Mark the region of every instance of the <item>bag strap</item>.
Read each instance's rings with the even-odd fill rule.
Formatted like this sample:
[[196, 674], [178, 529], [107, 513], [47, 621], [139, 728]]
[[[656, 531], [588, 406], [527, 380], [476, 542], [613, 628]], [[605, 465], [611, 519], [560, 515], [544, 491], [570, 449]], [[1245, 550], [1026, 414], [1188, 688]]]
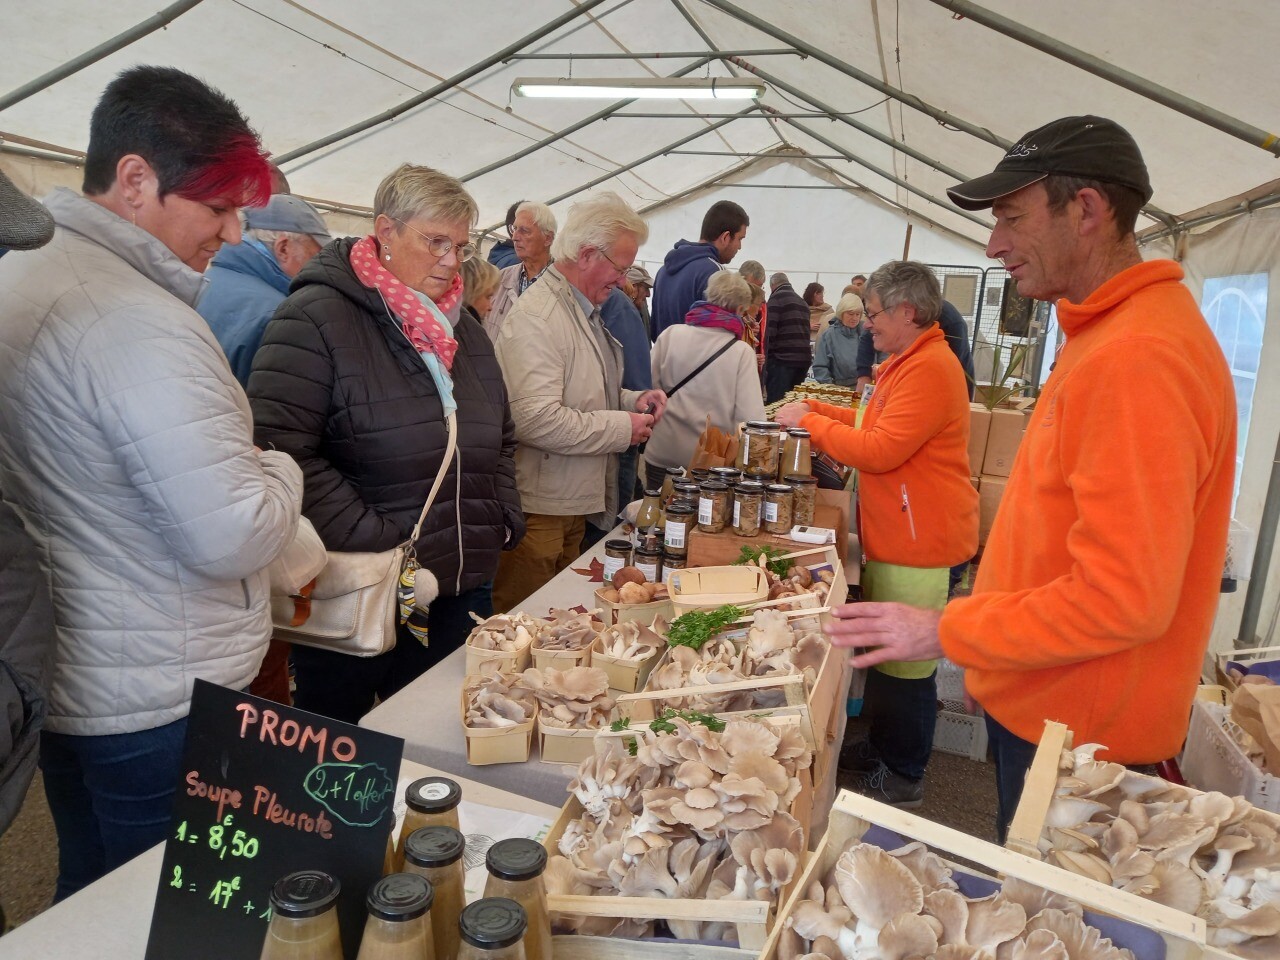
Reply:
[[738, 341], [736, 337], [731, 337], [722, 347], [717, 350], [671, 389], [667, 393], [668, 400], [673, 396], [683, 387], [695, 378]]
[[415, 546], [425, 519], [438, 494], [453, 458], [456, 450], [457, 432], [456, 412], [449, 414], [446, 421], [447, 433], [447, 440], [445, 453], [441, 465], [425, 503], [408, 541], [406, 550], [409, 556], [413, 556], [415, 552]]

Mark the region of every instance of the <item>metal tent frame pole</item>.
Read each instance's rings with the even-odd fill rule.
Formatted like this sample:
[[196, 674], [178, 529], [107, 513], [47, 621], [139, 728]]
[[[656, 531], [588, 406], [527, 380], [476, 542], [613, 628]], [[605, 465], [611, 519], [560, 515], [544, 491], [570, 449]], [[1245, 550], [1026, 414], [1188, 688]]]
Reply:
[[179, 0], [138, 24], [97, 46], [67, 61], [63, 64], [0, 97], [0, 112], [16, 104], [118, 51], [137, 40], [161, 28], [199, 4], [202, 0]]
[[578, 5], [511, 44], [421, 93], [383, 112], [285, 153], [276, 158], [276, 164], [283, 165], [393, 119], [412, 109], [461, 84], [585, 14], [606, 0], [580, 0]]
[[[636, 102], [635, 98], [617, 101], [611, 105], [516, 152], [473, 171], [459, 178], [464, 183], [492, 172], [519, 160], [545, 147], [555, 143], [600, 120], [606, 120], [618, 111]], [[680, 78], [718, 58], [713, 55], [708, 55], [669, 75], [668, 79]], [[687, 119], [697, 117], [697, 114], [673, 114]]]
[[1261, 149], [1275, 156], [1280, 156], [1280, 137], [1107, 62], [1086, 52], [966, 0], [930, 0], [935, 4], [1112, 83]]
[[1277, 528], [1280, 523], [1280, 439], [1278, 439], [1259, 528], [1249, 584], [1246, 592], [1239, 630], [1235, 643], [1237, 650], [1257, 646], [1256, 634], [1263, 598], [1266, 591], [1266, 583], [1277, 538]]

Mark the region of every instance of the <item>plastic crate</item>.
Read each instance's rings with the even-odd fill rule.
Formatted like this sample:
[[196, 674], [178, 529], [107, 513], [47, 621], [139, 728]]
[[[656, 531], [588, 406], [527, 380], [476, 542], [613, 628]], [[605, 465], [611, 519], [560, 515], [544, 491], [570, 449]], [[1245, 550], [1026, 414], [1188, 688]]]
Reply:
[[967, 714], [961, 701], [943, 700], [936, 722], [933, 748], [941, 752], [966, 757], [974, 761], [987, 762], [988, 736], [984, 717]]
[[1200, 790], [1221, 792], [1227, 795], [1239, 795], [1257, 807], [1272, 813], [1280, 813], [1280, 779], [1261, 770], [1248, 757], [1232, 736], [1232, 731], [1240, 729], [1230, 720], [1229, 708], [1197, 699], [1193, 704], [1187, 740], [1179, 766], [1188, 783]]
[[963, 701], [964, 693], [964, 669], [947, 660], [942, 658], [938, 663], [936, 676], [937, 696], [940, 701]]

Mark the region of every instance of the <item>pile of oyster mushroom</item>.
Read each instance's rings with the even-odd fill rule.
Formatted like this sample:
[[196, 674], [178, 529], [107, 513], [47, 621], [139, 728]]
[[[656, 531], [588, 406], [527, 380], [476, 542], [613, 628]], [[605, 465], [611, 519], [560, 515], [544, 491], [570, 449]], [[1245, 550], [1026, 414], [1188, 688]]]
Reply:
[[606, 655], [615, 659], [645, 661], [658, 654], [666, 645], [664, 637], [667, 626], [662, 619], [658, 617], [651, 626], [635, 621], [628, 621], [605, 628], [600, 634], [593, 648], [593, 652]]
[[915, 960], [1133, 960], [1133, 953], [1115, 946], [1085, 922], [1079, 904], [1010, 877], [999, 891], [978, 899], [963, 896], [946, 863], [917, 841], [889, 852], [869, 843], [855, 842], [846, 848], [825, 877], [812, 881], [803, 900], [797, 901], [783, 923], [778, 943], [778, 960]]
[[1210, 944], [1245, 958], [1280, 958], [1280, 817], [1260, 811], [1241, 798], [1217, 793], [1201, 793], [1131, 772], [1119, 764], [1096, 760], [1094, 754], [1103, 747], [1095, 743], [1062, 752], [1059, 778], [1039, 845], [1049, 860], [1069, 870], [1206, 920]]
[[468, 677], [464, 682], [464, 726], [471, 729], [513, 727], [526, 722], [533, 718], [539, 702], [525, 685], [523, 676], [518, 673], [494, 673], [489, 675]]
[[601, 612], [596, 610], [579, 613], [569, 610], [551, 609], [551, 620], [543, 622], [533, 641], [536, 648], [543, 650], [577, 651], [586, 649], [592, 644], [603, 625], [595, 616]]
[[520, 685], [538, 702], [538, 721], [541, 726], [574, 729], [587, 729], [603, 727], [612, 720], [615, 707], [615, 700], [608, 695], [608, 676], [603, 670], [591, 667], [576, 666], [565, 670], [529, 668], [521, 674]]
[[696, 650], [686, 646], [671, 646], [666, 662], [656, 668], [649, 678], [647, 689], [653, 691], [707, 686], [708, 692], [669, 701], [676, 708], [724, 712], [777, 707], [786, 701], [783, 692], [775, 690], [716, 693], [715, 685], [746, 679], [803, 674], [809, 687], [814, 683], [830, 645], [827, 639], [807, 617], [798, 622], [791, 621], [779, 610], [765, 608], [755, 612], [752, 625], [743, 639], [736, 641], [727, 636], [715, 637]]
[[547, 622], [522, 613], [500, 614], [484, 619], [472, 612], [471, 617], [478, 624], [467, 637], [466, 644], [479, 650], [510, 654], [529, 649], [533, 641], [547, 626]]
[[[811, 751], [796, 727], [776, 728], [756, 720], [730, 720], [721, 733], [677, 717], [674, 733], [638, 728], [631, 737], [597, 737], [593, 756], [582, 762], [569, 790], [583, 806], [585, 813], [567, 826], [545, 872], [548, 893], [555, 895], [611, 895], [689, 899], [772, 900], [796, 877], [805, 843], [802, 827], [787, 811], [802, 787], [796, 775], [812, 763]], [[589, 935], [653, 936], [654, 923], [639, 920], [564, 916], [556, 918], [556, 928]], [[737, 940], [732, 924], [667, 921], [673, 935], [682, 939]]]

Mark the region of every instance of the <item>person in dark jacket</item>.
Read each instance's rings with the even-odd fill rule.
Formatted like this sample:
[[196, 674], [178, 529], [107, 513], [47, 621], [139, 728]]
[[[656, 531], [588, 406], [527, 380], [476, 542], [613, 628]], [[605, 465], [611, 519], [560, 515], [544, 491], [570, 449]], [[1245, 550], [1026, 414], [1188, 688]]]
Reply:
[[699, 243], [679, 240], [665, 258], [656, 276], [653, 296], [651, 333], [654, 340], [667, 327], [683, 324], [687, 312], [695, 302], [704, 300], [707, 280], [735, 257], [745, 239], [750, 221], [742, 207], [730, 201], [718, 201], [709, 208], [702, 223]]
[[336, 551], [387, 551], [402, 542], [412, 530], [440, 466], [447, 439], [446, 414], [457, 409], [458, 450], [416, 544], [417, 559], [439, 582], [440, 596], [430, 604], [426, 646], [401, 629], [395, 649], [378, 657], [358, 658], [308, 647], [295, 647], [297, 707], [354, 723], [380, 698], [388, 698], [460, 646], [474, 624], [469, 614], [491, 614], [491, 586], [501, 550], [513, 548], [524, 534], [524, 521], [515, 481], [515, 434], [502, 375], [491, 342], [476, 319], [463, 309], [460, 263], [475, 254], [468, 235], [477, 215], [476, 204], [458, 180], [430, 168], [405, 164], [384, 179], [376, 192], [373, 235], [336, 241], [303, 269], [267, 329], [248, 385], [259, 445], [291, 453], [306, 477], [302, 507], [328, 549]]
[[[970, 336], [967, 324], [960, 312], [949, 301], [943, 300], [939, 324], [950, 348], [960, 362], [966, 377], [969, 399], [973, 399], [975, 388], [975, 375]], [[870, 333], [864, 326], [858, 344], [856, 389], [860, 392], [873, 378], [873, 366], [884, 358], [875, 351]]]
[[[636, 302], [635, 288], [629, 280], [633, 267], [628, 270], [623, 287], [615, 287], [600, 308], [601, 319], [605, 328], [623, 347], [622, 389], [645, 391], [652, 388], [652, 376], [650, 367], [651, 345], [646, 324]], [[631, 502], [635, 490], [640, 446], [634, 445], [619, 455], [618, 485], [620, 506]], [[586, 541], [594, 543], [607, 533], [589, 524]]]
[[512, 234], [516, 212], [522, 201], [517, 201], [509, 207], [505, 221], [505, 228], [508, 238], [500, 241], [492, 246], [486, 259], [500, 270], [520, 262], [515, 250]]
[[763, 369], [766, 405], [774, 403], [804, 380], [811, 363], [810, 318], [809, 307], [795, 291], [785, 273], [775, 273], [770, 280], [771, 292], [767, 304], [768, 322], [765, 335], [765, 360]]
[[[40, 728], [48, 710], [48, 682], [55, 637], [52, 606], [48, 582], [37, 561], [37, 548], [13, 509], [0, 499], [0, 836], [4, 833], [20, 809], [37, 765]], [[0, 172], [0, 250], [28, 250], [40, 248], [52, 238], [55, 224], [47, 209], [18, 190], [4, 174]]]
[[222, 247], [205, 272], [207, 283], [196, 309], [207, 322], [231, 364], [233, 374], [242, 386], [246, 385], [262, 335], [276, 308], [289, 292], [290, 281], [313, 256], [332, 239], [318, 211], [302, 199], [286, 194], [274, 194], [266, 206], [245, 210], [245, 230], [240, 243]]

